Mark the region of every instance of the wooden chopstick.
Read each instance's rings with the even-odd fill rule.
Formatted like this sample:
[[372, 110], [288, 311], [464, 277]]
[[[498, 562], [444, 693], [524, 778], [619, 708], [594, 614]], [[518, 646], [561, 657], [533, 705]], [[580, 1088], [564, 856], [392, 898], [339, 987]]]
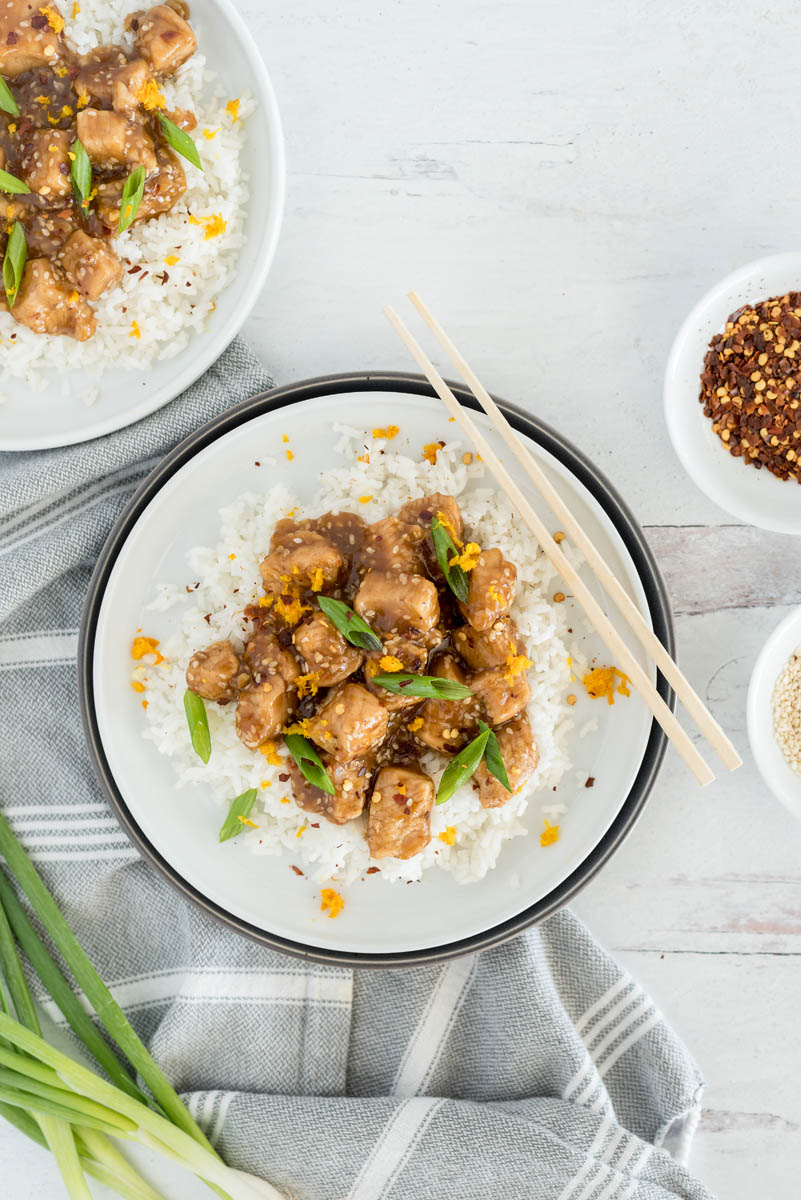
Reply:
[[561, 523], [564, 530], [581, 553], [641, 644], [649, 654], [729, 772], [743, 765], [737, 750], [658, 638], [563, 499], [525, 446], [463, 356], [416, 292], [410, 292], [409, 298], [478, 400], [498, 433], [518, 460], [532, 482]]
[[393, 328], [418, 364], [449, 412], [471, 440], [489, 471], [495, 478], [558, 572], [622, 671], [626, 674], [680, 755], [703, 787], [714, 780], [714, 774], [658, 692], [598, 602], [553, 538], [543, 521], [534, 510], [426, 354], [393, 308], [387, 305], [383, 310]]

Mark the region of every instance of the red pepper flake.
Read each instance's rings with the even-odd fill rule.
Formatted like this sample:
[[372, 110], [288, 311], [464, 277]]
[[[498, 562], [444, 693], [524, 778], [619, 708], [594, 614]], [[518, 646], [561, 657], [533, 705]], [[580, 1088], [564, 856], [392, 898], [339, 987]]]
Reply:
[[210, 623], [211, 617], [211, 613], [207, 613], [206, 615], [205, 613], [204, 619], [209, 625]]
[[374, 866], [370, 866], [366, 872], [368, 875], [378, 873], [380, 872], [380, 868]]
[[585, 788], [593, 788], [595, 781], [595, 777], [589, 776], [584, 784]]
[[297, 876], [302, 877], [304, 876], [304, 872], [297, 866], [293, 864], [290, 864], [290, 868]]
[[321, 828], [319, 823], [311, 823], [311, 828], [317, 829]]

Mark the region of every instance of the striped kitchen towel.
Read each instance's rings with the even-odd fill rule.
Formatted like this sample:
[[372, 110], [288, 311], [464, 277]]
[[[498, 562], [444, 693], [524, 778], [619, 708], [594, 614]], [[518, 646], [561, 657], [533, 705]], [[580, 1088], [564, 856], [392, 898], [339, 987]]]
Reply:
[[[568, 911], [500, 948], [431, 968], [357, 972], [302, 963], [254, 945], [211, 921], [137, 858], [105, 802], [85, 753], [77, 706], [75, 652], [81, 605], [94, 563], [113, 522], [144, 475], [178, 439], [234, 402], [270, 384], [266, 374], [240, 342], [233, 345], [208, 375], [174, 403], [126, 430], [80, 447], [0, 457], [0, 805], [53, 889], [68, 919], [153, 1053], [228, 1162], [265, 1176], [295, 1200], [420, 1200], [447, 1195], [458, 1200], [709, 1200], [710, 1194], [683, 1166], [696, 1121], [702, 1083], [692, 1059], [642, 989], [606, 955]], [[3, 1194], [14, 1200], [14, 1185], [6, 1173]]]

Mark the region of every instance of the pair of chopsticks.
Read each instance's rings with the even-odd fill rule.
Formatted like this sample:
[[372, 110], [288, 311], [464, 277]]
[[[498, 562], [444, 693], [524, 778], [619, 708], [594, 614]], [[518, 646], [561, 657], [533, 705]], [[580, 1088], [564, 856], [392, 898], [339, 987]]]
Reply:
[[[473, 421], [394, 309], [389, 305], [383, 310], [393, 328], [422, 370], [446, 408], [476, 448], [487, 468], [500, 485], [614, 658], [616, 666], [625, 673], [699, 783], [704, 786], [713, 781], [714, 774], [602, 608]], [[495, 429], [584, 558], [638, 640], [671, 686], [728, 771], [742, 765], [738, 752], [643, 617], [577, 519], [508, 422], [465, 359], [419, 296], [411, 291], [409, 299], [474, 394]]]

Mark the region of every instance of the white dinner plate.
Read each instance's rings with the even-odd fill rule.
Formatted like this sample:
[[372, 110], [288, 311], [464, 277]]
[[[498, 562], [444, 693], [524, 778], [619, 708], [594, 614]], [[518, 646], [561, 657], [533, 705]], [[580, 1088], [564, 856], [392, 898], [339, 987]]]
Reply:
[[[336, 379], [281, 389], [226, 413], [175, 450], [143, 486], [111, 536], [91, 587], [82, 632], [82, 699], [86, 729], [99, 773], [123, 822], [145, 853], [187, 894], [232, 925], [271, 944], [334, 961], [398, 961], [436, 958], [502, 939], [566, 902], [616, 847], [642, 807], [664, 750], [664, 739], [636, 694], [613, 705], [589, 700], [577, 681], [576, 729], [570, 736], [571, 765], [555, 795], [538, 796], [528, 804], [529, 835], [506, 842], [497, 865], [481, 882], [463, 885], [434, 868], [415, 886], [385, 883], [377, 874], [345, 889], [346, 910], [334, 921], [320, 912], [319, 886], [289, 871], [290, 858], [254, 856], [244, 836], [219, 844], [220, 807], [202, 787], [177, 789], [172, 767], [142, 735], [144, 726], [139, 699], [130, 687], [132, 632], [146, 625], [146, 634], [164, 640], [178, 624], [177, 613], [146, 612], [159, 582], [186, 583], [186, 551], [218, 539], [219, 510], [245, 491], [284, 482], [304, 503], [313, 500], [319, 472], [334, 463], [335, 421], [366, 428], [393, 423], [401, 428], [392, 448], [418, 456], [425, 443], [455, 438], [440, 403], [425, 393], [428, 387], [412, 378], [356, 379], [359, 390], [348, 389]], [[550, 431], [522, 416], [514, 422], [535, 434], [528, 444], [639, 606], [670, 647], [673, 627], [661, 580], [636, 525], [601, 476]], [[542, 849], [539, 800], [569, 804], [558, 843]], [[587, 657], [610, 661], [600, 641], [592, 634], [580, 642]], [[482, 413], [477, 419], [496, 450], [503, 449]], [[577, 731], [591, 718], [598, 718], [598, 730], [580, 739]], [[296, 457], [289, 463], [282, 452], [282, 435], [289, 435]], [[528, 494], [532, 490], [514, 463], [511, 472]], [[254, 465], [268, 456], [275, 466]]]
[[[284, 143], [278, 106], [268, 72], [249, 30], [231, 0], [191, 0], [191, 18], [201, 53], [232, 98], [248, 92], [256, 99], [255, 109], [246, 119], [242, 165], [249, 179], [250, 195], [240, 258], [233, 280], [216, 299], [216, 306], [203, 332], [192, 337], [188, 345], [173, 358], [156, 361], [145, 371], [110, 367], [97, 380], [80, 371], [62, 372], [54, 358], [51, 383], [41, 391], [31, 390], [18, 380], [3, 379], [2, 356], [10, 351], [0, 345], [0, 450], [35, 450], [87, 441], [131, 424], [174, 399], [214, 363], [242, 327], [264, 285], [277, 246], [283, 214], [285, 183]], [[97, 387], [100, 396], [88, 407], [86, 398]]]

